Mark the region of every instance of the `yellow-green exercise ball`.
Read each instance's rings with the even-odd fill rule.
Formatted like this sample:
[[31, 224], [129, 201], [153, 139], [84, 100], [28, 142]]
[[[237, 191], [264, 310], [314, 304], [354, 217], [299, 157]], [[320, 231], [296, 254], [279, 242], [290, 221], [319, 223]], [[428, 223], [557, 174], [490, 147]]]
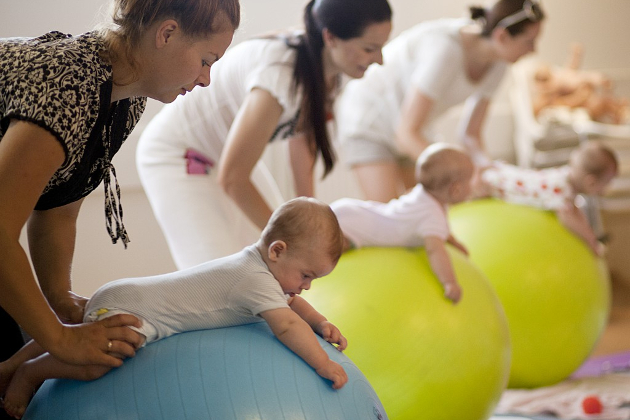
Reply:
[[424, 249], [386, 248], [364, 248], [345, 253], [331, 274], [314, 282], [312, 289], [303, 296], [338, 327], [348, 340], [347, 354], [369, 380], [381, 400], [389, 418], [399, 420], [485, 420], [491, 415], [507, 383], [510, 360], [510, 352], [507, 322], [498, 299], [484, 275], [458, 250], [448, 249], [463, 292], [462, 300], [456, 305], [445, 298], [441, 286], [430, 268]]
[[610, 281], [604, 260], [594, 256], [582, 241], [560, 224], [555, 213], [492, 199], [486, 199], [461, 204], [453, 207], [450, 212], [451, 229], [455, 237], [468, 247], [471, 260], [484, 272], [494, 287], [507, 315], [512, 345], [512, 363], [509, 388], [529, 388], [550, 385], [566, 378], [585, 361], [597, 342], [606, 325], [610, 307]]

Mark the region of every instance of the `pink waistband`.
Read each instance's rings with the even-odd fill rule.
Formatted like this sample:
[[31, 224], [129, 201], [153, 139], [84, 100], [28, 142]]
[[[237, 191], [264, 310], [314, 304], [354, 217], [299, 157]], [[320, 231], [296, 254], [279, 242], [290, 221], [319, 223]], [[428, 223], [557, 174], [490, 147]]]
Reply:
[[208, 174], [210, 170], [215, 164], [212, 160], [200, 152], [192, 148], [188, 148], [184, 156], [187, 162], [187, 174]]

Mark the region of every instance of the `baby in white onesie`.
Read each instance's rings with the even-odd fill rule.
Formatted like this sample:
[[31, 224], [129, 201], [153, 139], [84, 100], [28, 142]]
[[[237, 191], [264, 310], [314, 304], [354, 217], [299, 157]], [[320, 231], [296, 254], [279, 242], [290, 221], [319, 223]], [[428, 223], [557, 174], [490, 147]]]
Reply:
[[331, 207], [337, 216], [346, 240], [344, 248], [372, 246], [389, 247], [425, 247], [431, 267], [444, 288], [446, 297], [457, 303], [460, 299], [462, 293], [445, 247], [446, 241], [467, 254], [466, 248], [454, 238], [450, 232], [447, 216], [447, 206], [464, 201], [469, 197], [475, 168], [471, 159], [462, 148], [442, 143], [433, 143], [418, 158], [416, 165], [416, 175], [417, 185], [409, 192], [386, 203], [346, 198], [332, 202]]
[[[301, 197], [285, 203], [273, 213], [258, 242], [233, 255], [204, 263], [191, 268], [163, 275], [126, 279], [111, 282], [98, 289], [86, 305], [84, 321], [107, 322], [106, 318], [122, 313], [135, 315], [143, 324], [136, 330], [145, 337], [145, 344], [184, 331], [217, 328], [266, 321], [278, 339], [306, 361], [319, 375], [332, 381], [334, 389], [340, 389], [347, 381], [347, 375], [340, 365], [331, 360], [319, 344], [313, 331], [342, 351], [347, 347], [347, 341], [337, 328], [298, 295], [303, 291], [309, 289], [313, 280], [328, 274], [333, 270], [342, 252], [343, 237], [335, 215], [327, 205], [311, 198]], [[45, 379], [60, 377], [91, 381], [103, 375], [111, 368], [104, 366], [87, 366], [69, 365], [46, 353], [42, 358], [43, 349], [32, 340], [10, 359], [0, 364], [0, 391], [4, 398], [4, 409], [19, 417], [25, 410], [34, 391]], [[105, 345], [111, 348], [111, 341]]]

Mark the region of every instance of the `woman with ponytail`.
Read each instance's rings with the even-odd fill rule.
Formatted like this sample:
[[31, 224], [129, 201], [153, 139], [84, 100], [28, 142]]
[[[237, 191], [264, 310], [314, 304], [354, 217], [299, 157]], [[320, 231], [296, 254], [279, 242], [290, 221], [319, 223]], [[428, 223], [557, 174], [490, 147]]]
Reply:
[[477, 161], [487, 160], [481, 134], [491, 97], [500, 83], [508, 65], [534, 50], [544, 16], [538, 0], [499, 0], [489, 9], [471, 7], [471, 19], [443, 19], [421, 23], [402, 33], [390, 42], [383, 51], [385, 64], [371, 69], [363, 79], [349, 82], [339, 102], [337, 112], [339, 139], [345, 163], [351, 166], [367, 199], [385, 202], [400, 195], [415, 185], [414, 164], [421, 152], [433, 141], [431, 127], [436, 118], [455, 105], [466, 102], [459, 139]]
[[[83, 198], [104, 181], [106, 226], [113, 242], [120, 240], [126, 245], [129, 239], [123, 225], [119, 191], [111, 161], [143, 113], [147, 96], [166, 103], [198, 86], [208, 85], [210, 65], [224, 54], [240, 21], [239, 0], [112, 0], [113, 20], [101, 29], [76, 36], [53, 32], [34, 38], [0, 38], [0, 361], [6, 359], [23, 344], [19, 326], [46, 350], [58, 358], [72, 364], [119, 366], [124, 356], [132, 356], [142, 338], [126, 326], [139, 324], [134, 316], [118, 316], [96, 323], [82, 324], [85, 299], [71, 292], [71, 268], [75, 244], [76, 221]], [[33, 269], [19, 239], [27, 220], [28, 243]], [[9, 378], [0, 374], [0, 397]]]
[[256, 240], [275, 207], [284, 201], [275, 182], [260, 159], [268, 143], [287, 139], [295, 193], [299, 196], [313, 196], [313, 171], [316, 160], [321, 156], [326, 174], [333, 168], [335, 156], [325, 125], [332, 112], [332, 104], [340, 88], [341, 75], [359, 79], [372, 63], [382, 63], [381, 49], [387, 40], [391, 29], [391, 10], [387, 0], [312, 0], [304, 8], [304, 30], [251, 39], [234, 46], [212, 70], [211, 77], [219, 82], [206, 89], [193, 92], [164, 107], [152, 120], [143, 133], [137, 151], [137, 162], [141, 180], [178, 268], [185, 268], [239, 251]]

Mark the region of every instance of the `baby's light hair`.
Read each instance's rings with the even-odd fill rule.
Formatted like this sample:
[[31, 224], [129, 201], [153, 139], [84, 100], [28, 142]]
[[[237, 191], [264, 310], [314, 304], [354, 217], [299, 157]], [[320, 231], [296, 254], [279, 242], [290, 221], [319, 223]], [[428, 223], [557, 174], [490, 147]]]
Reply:
[[474, 172], [474, 165], [470, 157], [462, 147], [445, 143], [433, 143], [424, 150], [419, 157], [416, 163], [416, 181], [424, 187], [426, 191], [433, 192], [440, 191], [451, 186], [455, 182], [471, 178]]
[[342, 254], [343, 248], [343, 235], [336, 216], [328, 205], [314, 198], [300, 197], [288, 201], [274, 211], [261, 235], [262, 243], [267, 247], [276, 240], [283, 240], [287, 245], [289, 252], [301, 251], [310, 247], [327, 247], [332, 260], [336, 263]]
[[597, 180], [611, 172], [618, 174], [618, 160], [613, 150], [601, 142], [597, 141], [589, 141], [582, 144], [575, 150], [571, 153], [570, 160], [570, 165], [575, 168], [581, 170], [584, 174], [593, 175]]

